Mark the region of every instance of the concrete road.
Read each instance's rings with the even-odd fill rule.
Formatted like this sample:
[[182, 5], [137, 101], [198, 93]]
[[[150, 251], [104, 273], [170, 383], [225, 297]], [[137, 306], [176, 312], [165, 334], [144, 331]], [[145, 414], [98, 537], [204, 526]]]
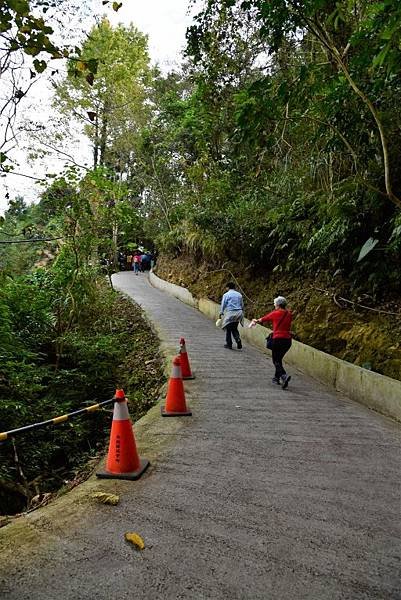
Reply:
[[[180, 336], [185, 336], [196, 379], [185, 384], [193, 418], [161, 419], [158, 406], [135, 428], [140, 453], [152, 459], [152, 468], [137, 482], [101, 482], [92, 480], [45, 509], [33, 513], [0, 530], [0, 596], [9, 600], [220, 599], [274, 600], [401, 599], [400, 540], [401, 495], [401, 427], [292, 370], [293, 379], [287, 392], [271, 384], [272, 367], [265, 355], [245, 343], [242, 352], [223, 349], [223, 333], [197, 311], [152, 288], [145, 277], [123, 272], [114, 276], [114, 284], [143, 306], [167, 346], [177, 349]], [[116, 491], [122, 496], [118, 507], [95, 505], [88, 497], [94, 488]], [[140, 553], [123, 541], [125, 531], [139, 532], [147, 547]]]

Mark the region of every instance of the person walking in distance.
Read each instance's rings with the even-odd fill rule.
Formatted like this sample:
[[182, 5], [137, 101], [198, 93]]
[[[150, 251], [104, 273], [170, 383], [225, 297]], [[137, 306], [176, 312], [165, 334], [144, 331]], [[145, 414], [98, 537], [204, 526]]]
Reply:
[[220, 312], [220, 318], [222, 318], [222, 328], [226, 333], [226, 341], [225, 348], [232, 349], [232, 338], [234, 338], [238, 349], [242, 349], [242, 344], [238, 328], [239, 323], [243, 324], [243, 312], [244, 308], [243, 297], [239, 292], [235, 290], [235, 284], [232, 282], [228, 282], [226, 286], [227, 290], [222, 297]]
[[274, 301], [274, 310], [260, 318], [251, 320], [253, 324], [271, 321], [273, 325], [272, 343], [271, 344], [272, 360], [275, 367], [275, 374], [272, 380], [273, 384], [279, 384], [285, 390], [288, 386], [291, 376], [287, 374], [282, 364], [283, 358], [290, 348], [292, 341], [291, 331], [292, 313], [287, 308], [287, 300], [282, 296], [278, 296]]
[[141, 264], [141, 254], [140, 256], [139, 252], [135, 252], [132, 261], [133, 269], [135, 274], [138, 275], [140, 270]]

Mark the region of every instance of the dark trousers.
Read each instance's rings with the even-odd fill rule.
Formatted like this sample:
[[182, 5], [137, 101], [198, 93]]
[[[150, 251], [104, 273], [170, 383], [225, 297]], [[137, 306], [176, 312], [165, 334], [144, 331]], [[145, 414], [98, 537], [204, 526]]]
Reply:
[[238, 327], [239, 323], [237, 322], [233, 322], [228, 324], [225, 328], [226, 334], [226, 345], [231, 347], [232, 345], [232, 336], [237, 344], [241, 341], [240, 335], [238, 331]]
[[273, 338], [272, 345], [272, 360], [275, 367], [275, 378], [280, 379], [286, 372], [283, 366], [282, 361], [285, 354], [287, 353], [291, 346], [292, 340], [284, 338]]

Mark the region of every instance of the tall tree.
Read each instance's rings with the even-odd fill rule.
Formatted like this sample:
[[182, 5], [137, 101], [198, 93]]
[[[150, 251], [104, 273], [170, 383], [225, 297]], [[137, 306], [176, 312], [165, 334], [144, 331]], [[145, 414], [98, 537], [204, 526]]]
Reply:
[[[121, 25], [113, 29], [107, 19], [103, 19], [90, 33], [80, 51], [79, 60], [70, 60], [67, 79], [57, 88], [56, 101], [62, 110], [67, 114], [77, 118], [83, 123], [85, 132], [92, 142], [94, 166], [109, 166], [121, 173], [126, 172], [131, 161], [135, 137], [145, 123], [149, 109], [146, 104], [147, 90], [152, 78], [147, 47], [147, 38], [133, 26], [125, 27]], [[96, 72], [90, 80], [85, 75], [86, 64], [96, 66]]]

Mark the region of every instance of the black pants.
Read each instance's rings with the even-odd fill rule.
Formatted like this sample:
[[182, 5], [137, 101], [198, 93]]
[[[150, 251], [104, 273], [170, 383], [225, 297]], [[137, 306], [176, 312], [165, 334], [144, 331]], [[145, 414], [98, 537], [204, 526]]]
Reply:
[[280, 379], [286, 372], [283, 366], [282, 362], [283, 358], [290, 348], [292, 341], [291, 339], [281, 338], [277, 338], [272, 340], [272, 360], [275, 367], [275, 378]]
[[238, 331], [238, 327], [239, 323], [237, 322], [233, 322], [228, 324], [225, 328], [226, 334], [226, 345], [230, 347], [232, 346], [232, 336], [237, 344], [241, 341], [240, 335]]

